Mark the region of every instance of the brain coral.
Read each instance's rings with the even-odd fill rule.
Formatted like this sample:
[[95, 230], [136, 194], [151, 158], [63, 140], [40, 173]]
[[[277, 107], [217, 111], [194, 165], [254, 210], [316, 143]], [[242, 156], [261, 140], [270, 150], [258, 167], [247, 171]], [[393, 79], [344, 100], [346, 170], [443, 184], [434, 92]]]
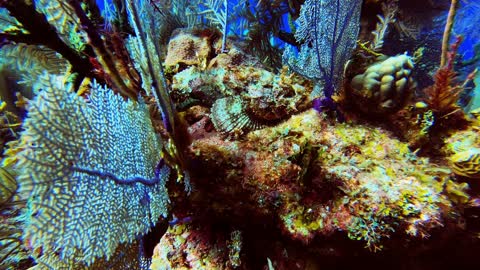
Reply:
[[29, 194], [27, 221], [24, 236], [26, 245], [32, 249], [38, 263], [50, 265], [57, 258], [55, 265], [91, 265], [98, 258], [110, 258], [120, 243], [131, 243], [139, 235], [146, 233], [161, 215], [166, 215], [169, 198], [164, 184], [169, 174], [169, 168], [164, 166], [159, 170], [155, 170], [160, 160], [161, 142], [153, 130], [145, 104], [125, 101], [110, 90], [105, 89], [94, 83], [88, 100], [71, 93], [70, 86], [63, 83], [63, 76], [42, 76], [35, 86], [39, 94], [29, 105], [28, 116], [24, 124], [24, 130], [20, 138], [17, 167], [20, 191]]

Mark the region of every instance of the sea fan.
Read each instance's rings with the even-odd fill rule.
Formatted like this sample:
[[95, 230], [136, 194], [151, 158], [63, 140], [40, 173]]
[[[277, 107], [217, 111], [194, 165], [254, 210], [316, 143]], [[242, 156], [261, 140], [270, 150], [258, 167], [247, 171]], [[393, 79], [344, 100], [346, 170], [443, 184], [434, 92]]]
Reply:
[[323, 104], [329, 104], [328, 107], [333, 106], [333, 101], [331, 97], [341, 84], [344, 65], [350, 57], [358, 36], [361, 5], [362, 0], [350, 0], [346, 1], [335, 0], [331, 1], [319, 0], [306, 0], [302, 6], [299, 19], [296, 21], [299, 26], [295, 34], [295, 38], [301, 44], [301, 49], [298, 56], [290, 45], [286, 48], [284, 54], [284, 62], [294, 71], [309, 79], [313, 80], [317, 83], [314, 95], [320, 95], [319, 90], [323, 88], [323, 94], [325, 98]]
[[169, 167], [156, 165], [162, 164], [160, 154], [161, 142], [153, 130], [148, 111], [145, 104], [125, 100], [111, 91], [94, 83], [88, 101], [72, 93], [71, 85], [64, 85], [62, 76], [42, 76], [35, 87], [39, 93], [34, 100], [29, 103], [28, 114], [20, 140], [16, 156], [19, 160], [16, 169], [21, 193], [29, 193], [27, 222], [24, 237], [27, 245], [33, 250], [43, 251], [35, 260], [39, 263], [51, 264], [57, 260], [59, 264], [76, 265], [90, 265], [98, 258], [109, 259], [121, 243], [131, 243], [137, 236], [145, 233], [157, 222], [159, 217], [167, 214], [168, 195], [164, 185], [169, 175]]

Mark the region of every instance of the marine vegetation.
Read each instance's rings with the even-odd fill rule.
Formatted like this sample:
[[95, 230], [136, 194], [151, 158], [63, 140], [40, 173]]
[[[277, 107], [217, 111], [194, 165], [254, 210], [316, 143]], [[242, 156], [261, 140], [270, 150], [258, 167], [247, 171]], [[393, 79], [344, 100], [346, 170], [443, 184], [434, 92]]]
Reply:
[[[350, 57], [353, 48], [359, 31], [360, 7], [362, 1], [355, 0], [343, 1], [311, 1], [307, 0], [303, 5], [297, 23], [299, 25], [295, 32], [295, 38], [301, 45], [300, 51], [298, 56], [294, 55], [292, 47], [287, 47], [284, 53], [284, 59], [291, 69], [305, 77], [315, 81], [317, 90], [314, 92], [316, 108], [324, 107], [330, 109], [335, 109], [334, 103], [332, 99], [333, 94], [338, 90], [342, 82], [342, 72], [345, 64]], [[321, 94], [319, 89], [324, 89]]]
[[480, 92], [471, 89], [479, 61], [462, 59], [461, 38], [456, 31], [456, 14], [473, 5], [472, 1], [354, 0], [216, 0], [196, 1], [71, 0], [0, 0], [0, 269], [340, 269], [352, 267], [386, 269], [478, 268], [480, 202], [480, 117], [474, 101], [466, 107], [467, 98]]

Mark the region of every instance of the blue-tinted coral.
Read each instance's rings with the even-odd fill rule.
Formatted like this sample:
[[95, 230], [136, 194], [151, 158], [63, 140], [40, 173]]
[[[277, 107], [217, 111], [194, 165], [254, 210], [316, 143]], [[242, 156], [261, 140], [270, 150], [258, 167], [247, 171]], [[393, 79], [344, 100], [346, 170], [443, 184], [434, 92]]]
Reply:
[[342, 80], [343, 69], [345, 64], [350, 57], [358, 36], [361, 5], [361, 1], [357, 0], [331, 1], [326, 1], [306, 0], [301, 9], [299, 19], [295, 22], [299, 25], [294, 37], [301, 45], [300, 51], [297, 55], [292, 47], [286, 47], [284, 54], [284, 62], [294, 71], [310, 79], [314, 80], [317, 84], [317, 90], [323, 89], [324, 100], [323, 105], [329, 106], [333, 102], [331, 98], [334, 93], [339, 87]]
[[28, 114], [20, 140], [17, 156], [19, 160], [17, 167], [20, 192], [29, 194], [27, 221], [24, 236], [25, 243], [38, 255], [37, 262], [50, 264], [58, 258], [58, 265], [90, 265], [98, 258], [110, 258], [120, 243], [130, 243], [139, 235], [146, 233], [161, 215], [166, 215], [169, 199], [164, 185], [169, 175], [169, 168], [165, 166], [157, 168], [161, 160], [160, 154], [161, 142], [154, 132], [145, 104], [125, 100], [110, 90], [93, 83], [90, 96], [86, 99], [69, 92], [72, 86], [63, 83], [63, 76], [42, 76], [34, 87], [39, 93], [29, 105]]

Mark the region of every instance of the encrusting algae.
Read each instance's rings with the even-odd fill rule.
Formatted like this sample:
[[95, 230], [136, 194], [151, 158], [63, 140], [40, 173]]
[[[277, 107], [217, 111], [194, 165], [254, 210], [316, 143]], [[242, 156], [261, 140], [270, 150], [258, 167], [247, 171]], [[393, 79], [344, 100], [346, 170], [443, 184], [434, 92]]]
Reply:
[[[251, 132], [243, 142], [225, 142], [215, 134], [193, 142], [191, 149], [194, 159], [201, 163], [209, 178], [224, 179], [220, 185], [224, 198], [209, 198], [225, 202], [218, 211], [236, 213], [237, 203], [250, 205], [250, 211], [259, 211], [266, 215], [275, 215], [282, 221], [279, 225], [285, 234], [308, 243], [316, 235], [328, 235], [338, 231], [346, 231], [351, 239], [365, 240], [367, 246], [376, 249], [382, 245], [381, 240], [401, 231], [408, 235], [426, 237], [431, 229], [441, 226], [456, 211], [450, 197], [454, 193], [463, 194], [463, 198], [468, 198], [464, 185], [453, 183], [448, 168], [429, 169], [434, 165], [424, 158], [417, 157], [409, 150], [407, 145], [395, 139], [387, 132], [374, 128], [330, 123], [312, 110], [292, 117], [278, 126]], [[241, 196], [241, 201], [227, 200]], [[207, 189], [214, 188], [206, 183], [202, 183]], [[245, 188], [249, 191], [246, 196], [241, 194]], [[212, 192], [217, 196], [222, 193]]]
[[449, 160], [450, 165], [452, 169], [456, 174], [464, 177], [477, 179], [480, 178], [480, 148], [479, 131], [478, 126], [469, 129], [456, 132], [446, 139], [444, 148], [442, 149]]

